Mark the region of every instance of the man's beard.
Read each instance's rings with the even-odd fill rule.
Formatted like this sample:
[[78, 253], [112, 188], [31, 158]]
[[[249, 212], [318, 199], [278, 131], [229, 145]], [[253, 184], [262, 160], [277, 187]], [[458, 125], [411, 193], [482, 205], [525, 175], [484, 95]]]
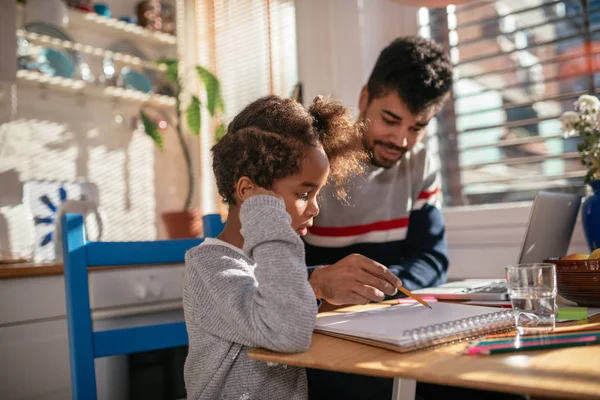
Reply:
[[[365, 137], [364, 141], [365, 149], [367, 150], [372, 164], [376, 166], [388, 169], [394, 166], [409, 150], [407, 147], [400, 147], [393, 144], [393, 143], [376, 140], [374, 141], [372, 146], [370, 146]], [[392, 160], [386, 159], [378, 160], [375, 155], [375, 146], [382, 146], [392, 150], [400, 153], [396, 159]]]
[[[363, 123], [366, 129], [363, 132], [363, 143], [364, 147], [367, 152], [371, 162], [375, 166], [384, 168], [388, 169], [394, 166], [409, 150], [407, 147], [401, 147], [397, 146], [390, 142], [386, 142], [379, 140], [375, 140], [372, 146], [369, 142], [367, 138], [367, 134], [369, 121], [366, 118], [364, 113], [359, 116], [359, 120]], [[394, 160], [377, 160], [374, 150], [377, 145], [385, 147], [394, 151], [399, 151], [400, 155]]]

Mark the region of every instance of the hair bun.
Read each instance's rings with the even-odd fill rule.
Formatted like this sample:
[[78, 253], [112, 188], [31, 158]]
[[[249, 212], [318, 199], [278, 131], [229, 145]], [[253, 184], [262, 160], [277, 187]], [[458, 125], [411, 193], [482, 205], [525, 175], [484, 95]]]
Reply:
[[349, 116], [346, 109], [341, 102], [326, 99], [321, 95], [317, 95], [314, 99], [312, 104], [309, 109], [309, 112], [313, 120], [313, 127], [317, 132], [322, 142], [328, 134], [335, 130], [334, 127], [341, 124], [347, 125], [350, 121]]
[[341, 199], [346, 199], [346, 184], [351, 175], [361, 173], [363, 169], [363, 163], [368, 161], [369, 159], [362, 143], [363, 124], [359, 122], [354, 122], [350, 113], [341, 102], [327, 99], [320, 95], [314, 98], [313, 103], [308, 109], [313, 121], [312, 126], [319, 138], [324, 150], [330, 160], [330, 179], [335, 182], [337, 196]]

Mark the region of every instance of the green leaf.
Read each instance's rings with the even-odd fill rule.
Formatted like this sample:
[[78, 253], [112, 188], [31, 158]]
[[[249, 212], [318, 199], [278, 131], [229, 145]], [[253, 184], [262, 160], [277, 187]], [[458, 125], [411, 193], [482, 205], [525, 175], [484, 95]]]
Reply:
[[218, 79], [211, 72], [204, 68], [200, 66], [195, 66], [199, 77], [205, 87], [207, 95], [207, 107], [210, 115], [214, 116], [217, 108], [223, 110], [223, 103], [220, 92], [220, 84]]
[[158, 64], [162, 64], [166, 65], [167, 68], [166, 73], [166, 77], [169, 83], [176, 83], [178, 80], [178, 61], [176, 60], [166, 59], [162, 59], [157, 61]]
[[223, 113], [225, 111], [225, 107], [223, 101], [220, 91], [220, 89], [217, 98], [217, 105], [216, 103], [217, 110], [218, 110]]
[[225, 125], [226, 124], [222, 123], [217, 127], [215, 135], [215, 142], [219, 141], [224, 135], [225, 137], [226, 131]]
[[145, 133], [152, 139], [161, 150], [163, 149], [163, 139], [158, 129], [158, 125], [154, 122], [142, 111], [140, 113], [144, 128]]
[[189, 105], [186, 111], [188, 128], [193, 135], [199, 136], [201, 127], [201, 113], [200, 109], [201, 103], [197, 96], [192, 96], [192, 100]]

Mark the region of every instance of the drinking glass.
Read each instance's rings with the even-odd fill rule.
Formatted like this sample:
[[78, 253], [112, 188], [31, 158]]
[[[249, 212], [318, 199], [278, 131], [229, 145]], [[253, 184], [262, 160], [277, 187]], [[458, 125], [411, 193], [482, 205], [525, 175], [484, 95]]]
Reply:
[[532, 263], [506, 266], [506, 274], [508, 290], [511, 301], [516, 326], [519, 333], [540, 333], [554, 330], [557, 310], [556, 299], [557, 294], [556, 275], [556, 265], [549, 263]]

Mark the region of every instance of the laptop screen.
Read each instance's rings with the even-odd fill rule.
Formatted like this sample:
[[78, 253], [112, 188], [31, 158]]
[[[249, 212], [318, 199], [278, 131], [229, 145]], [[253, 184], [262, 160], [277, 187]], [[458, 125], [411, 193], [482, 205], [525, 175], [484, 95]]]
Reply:
[[542, 191], [537, 194], [532, 206], [521, 250], [517, 263], [537, 263], [549, 258], [559, 258], [567, 255], [567, 253], [581, 204], [582, 199], [580, 195], [549, 192]]

